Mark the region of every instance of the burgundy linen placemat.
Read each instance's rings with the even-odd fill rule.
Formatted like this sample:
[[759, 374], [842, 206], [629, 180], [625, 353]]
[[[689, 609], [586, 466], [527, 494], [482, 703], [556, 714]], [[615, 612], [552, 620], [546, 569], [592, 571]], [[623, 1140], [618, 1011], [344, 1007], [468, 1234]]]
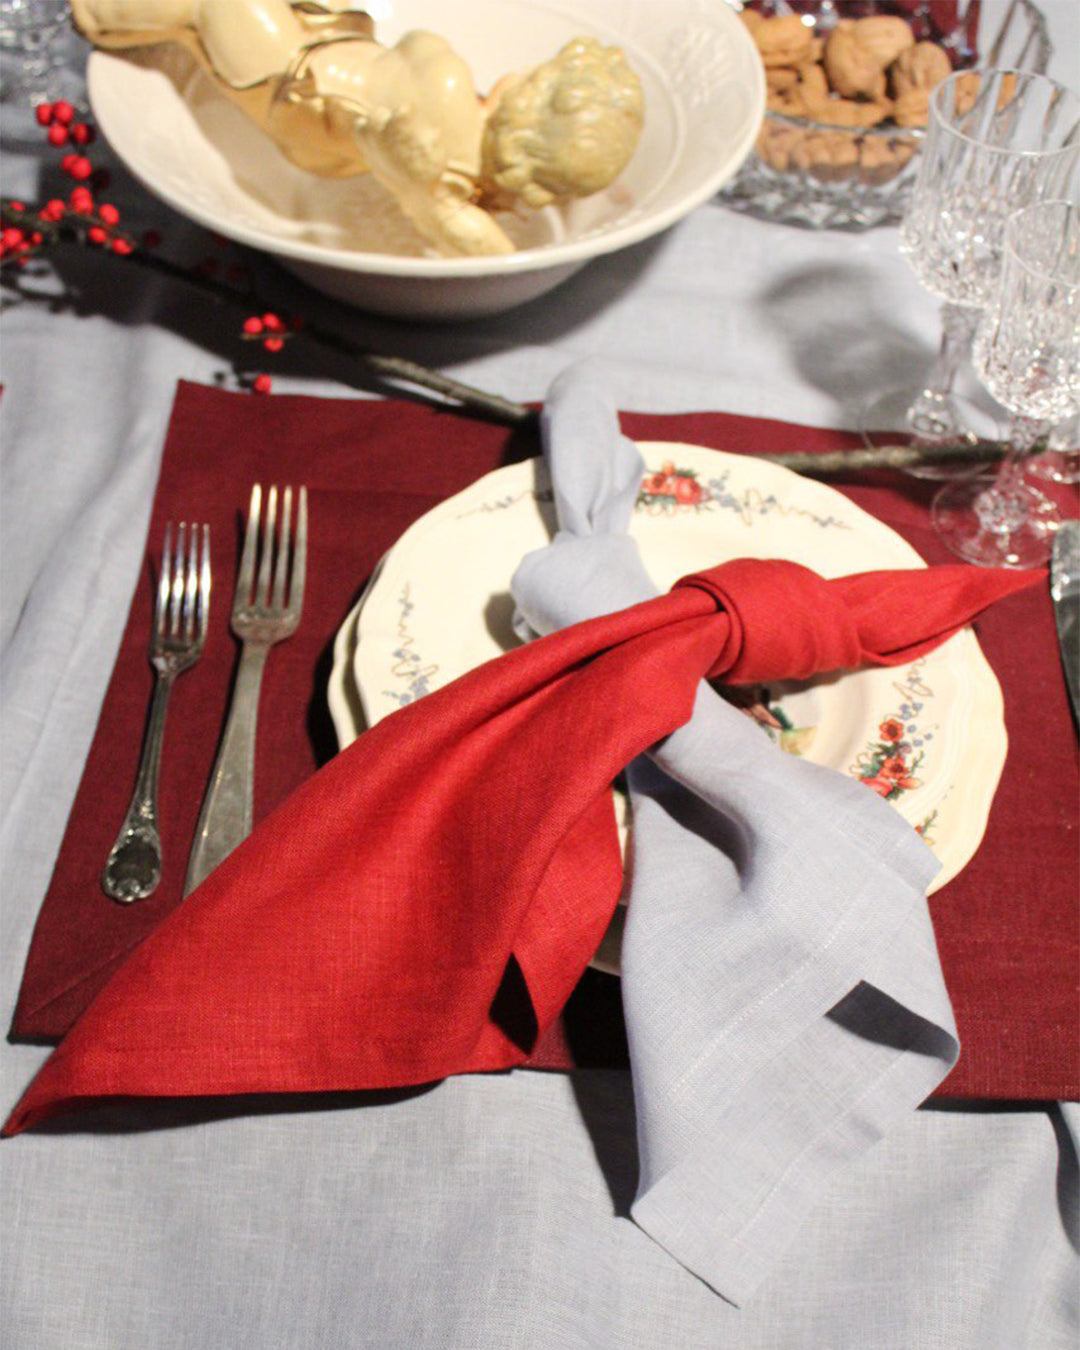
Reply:
[[[304, 621], [294, 638], [274, 649], [264, 677], [256, 774], [256, 820], [266, 815], [336, 749], [324, 695], [334, 635], [379, 558], [413, 520], [493, 467], [539, 453], [535, 435], [408, 403], [279, 396], [263, 399], [182, 383], [170, 426], [150, 523], [149, 550], [157, 558], [166, 520], [206, 520], [212, 526], [215, 594], [205, 656], [174, 688], [159, 792], [166, 874], [154, 897], [131, 907], [118, 906], [100, 892], [100, 871], [130, 797], [152, 683], [146, 652], [153, 601], [150, 568], [142, 571], [83, 777], [32, 943], [12, 1032], [18, 1037], [60, 1037], [132, 949], [179, 903], [188, 852], [223, 721], [237, 654], [227, 621], [239, 550], [240, 521], [252, 482], [307, 484], [312, 511]], [[1011, 749], [983, 845], [964, 872], [932, 898], [931, 909], [964, 1050], [939, 1095], [993, 1098], [1072, 1098], [1080, 1095], [1078, 973], [1077, 757], [1047, 590], [1039, 588], [996, 606], [976, 625], [981, 644], [1003, 687]], [[835, 449], [855, 443], [847, 434], [716, 413], [625, 414], [622, 427], [636, 439], [683, 441], [750, 453]], [[535, 1067], [626, 1064], [616, 980], [588, 971], [559, 1026], [533, 1056]], [[844, 493], [905, 536], [929, 562], [955, 561], [934, 537], [926, 508], [932, 486], [883, 477], [842, 485]]]

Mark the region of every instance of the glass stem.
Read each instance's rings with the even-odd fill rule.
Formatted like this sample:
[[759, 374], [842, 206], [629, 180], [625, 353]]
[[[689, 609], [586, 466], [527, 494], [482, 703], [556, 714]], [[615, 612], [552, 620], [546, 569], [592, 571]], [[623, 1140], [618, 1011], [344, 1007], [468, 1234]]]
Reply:
[[983, 527], [995, 533], [1006, 535], [1021, 527], [1031, 514], [1029, 495], [1024, 482], [1024, 462], [1044, 444], [1050, 425], [1042, 420], [1011, 414], [1008, 438], [1009, 451], [1000, 463], [992, 486], [978, 498], [975, 504], [975, 511]]
[[950, 303], [942, 305], [943, 334], [937, 357], [924, 386], [914, 401], [908, 413], [909, 426], [918, 436], [943, 438], [957, 435], [959, 431], [949, 402], [960, 365], [969, 353], [979, 315], [978, 308]]
[[1024, 477], [1024, 461], [1045, 448], [1051, 425], [1047, 421], [1013, 413], [1010, 417], [1008, 436], [1009, 451], [1002, 462], [997, 481], [1013, 486], [1019, 485]]

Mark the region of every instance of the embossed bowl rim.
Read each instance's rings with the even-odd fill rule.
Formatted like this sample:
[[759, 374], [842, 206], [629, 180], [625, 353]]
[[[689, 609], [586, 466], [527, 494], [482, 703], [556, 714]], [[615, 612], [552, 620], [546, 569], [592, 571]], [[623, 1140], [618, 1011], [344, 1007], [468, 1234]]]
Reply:
[[[146, 119], [146, 108], [136, 107], [120, 88], [126, 64], [121, 56], [99, 51], [92, 53], [88, 66], [88, 93], [101, 131], [132, 174], [181, 215], [242, 244], [299, 262], [367, 274], [421, 279], [498, 277], [556, 268], [571, 269], [594, 257], [621, 249], [659, 233], [714, 195], [735, 174], [753, 148], [765, 111], [765, 74], [750, 35], [733, 10], [719, 0], [670, 0], [661, 12], [650, 6], [628, 7], [620, 0], [576, 0], [573, 9], [541, 0], [513, 0], [518, 5], [625, 45], [631, 59], [644, 57], [672, 97], [681, 132], [701, 124], [702, 110], [694, 111], [685, 95], [685, 80], [670, 80], [657, 53], [662, 39], [687, 38], [686, 58], [705, 72], [712, 72], [718, 56], [724, 57], [730, 78], [738, 80], [742, 105], [735, 132], [715, 159], [688, 135], [669, 149], [673, 158], [696, 158], [694, 180], [688, 189], [659, 204], [648, 204], [624, 223], [589, 232], [582, 237], [522, 249], [507, 255], [461, 258], [396, 255], [342, 248], [296, 239], [233, 218], [228, 212], [191, 201], [168, 182], [157, 158], [140, 141], [137, 124]], [[392, 0], [385, 9], [399, 12], [407, 27], [424, 23], [425, 9], [443, 17], [430, 24], [451, 36], [461, 32], [460, 50], [470, 56], [466, 35], [482, 29], [483, 0], [457, 0], [452, 27], [433, 0]], [[384, 30], [393, 38], [393, 24]]]

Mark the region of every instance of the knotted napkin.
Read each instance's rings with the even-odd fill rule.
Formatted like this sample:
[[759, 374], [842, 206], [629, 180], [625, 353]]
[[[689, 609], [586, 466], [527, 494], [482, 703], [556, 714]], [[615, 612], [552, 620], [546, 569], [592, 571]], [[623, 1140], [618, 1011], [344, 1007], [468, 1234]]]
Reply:
[[[743, 1302], [786, 1244], [835, 1169], [853, 1160], [931, 1093], [955, 1061], [959, 1049], [924, 895], [938, 864], [919, 836], [883, 799], [842, 774], [778, 752], [757, 726], [706, 685], [699, 684], [690, 721], [628, 767], [633, 834], [622, 957], [623, 993], [638, 1122], [640, 1176], [632, 1217], [669, 1252], [734, 1302]], [[853, 576], [827, 581], [790, 562], [733, 561], [681, 582], [709, 595], [729, 622], [708, 674], [732, 683], [807, 677], [813, 672], [892, 663], [924, 641], [928, 650], [955, 630], [960, 611], [988, 586], [1005, 593], [1031, 579], [958, 566]], [[544, 439], [559, 528], [550, 546], [525, 557], [513, 581], [519, 634], [541, 633], [647, 600], [656, 593], [627, 530], [646, 467], [586, 368], [575, 368], [556, 380], [544, 408]], [[667, 672], [658, 671], [653, 688], [660, 695]]]
[[[678, 1257], [735, 1300], [746, 1295], [777, 1242], [760, 1240], [811, 1200], [825, 1173], [878, 1134], [902, 1097], [906, 1109], [932, 1088], [956, 1051], [921, 897], [934, 866], [930, 853], [875, 795], [839, 776], [778, 754], [754, 726], [700, 685], [703, 675], [752, 681], [858, 664], [906, 663], [944, 640], [992, 601], [1032, 583], [1033, 576], [958, 567], [874, 574], [828, 582], [790, 563], [731, 562], [689, 579], [655, 599], [623, 530], [636, 473], [612, 416], [573, 383], [553, 391], [548, 437], [564, 526], [584, 499], [583, 528], [522, 567], [516, 590], [532, 627], [546, 627], [566, 588], [540, 580], [577, 550], [573, 585], [597, 615], [523, 646], [384, 720], [306, 783], [131, 955], [73, 1027], [13, 1112], [5, 1132], [105, 1098], [339, 1090], [407, 1085], [519, 1064], [562, 1006], [601, 939], [624, 882], [609, 785], [630, 764], [636, 800], [624, 988], [641, 1119], [643, 1182], [634, 1217]], [[560, 468], [589, 425], [592, 467], [583, 496]], [[753, 1118], [762, 1101], [790, 1117], [786, 1155]], [[687, 1217], [709, 1209], [703, 1229]], [[627, 564], [608, 568], [606, 550]], [[897, 952], [913, 958], [894, 972]]]

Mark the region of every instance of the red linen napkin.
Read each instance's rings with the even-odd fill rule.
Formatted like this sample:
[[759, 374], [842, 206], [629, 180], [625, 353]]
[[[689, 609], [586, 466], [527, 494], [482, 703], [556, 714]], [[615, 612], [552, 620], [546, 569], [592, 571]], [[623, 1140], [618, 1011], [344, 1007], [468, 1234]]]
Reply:
[[828, 581], [794, 562], [741, 560], [684, 579], [667, 595], [564, 630], [504, 655], [383, 720], [292, 795], [127, 959], [48, 1061], [4, 1128], [12, 1134], [56, 1113], [107, 1098], [328, 1091], [409, 1086], [459, 1073], [506, 1068], [526, 1060], [535, 1038], [517, 1039], [498, 1012], [508, 983], [523, 979], [538, 1032], [552, 1025], [599, 945], [623, 886], [611, 783], [628, 763], [688, 720], [702, 678], [752, 683], [862, 666], [907, 664], [937, 646], [990, 604], [1046, 578], [961, 566], [869, 573]]
[[[168, 437], [150, 530], [150, 547], [157, 550], [166, 519], [209, 519], [214, 532], [215, 604], [204, 658], [176, 687], [166, 743], [161, 790], [167, 869], [160, 891], [139, 906], [117, 907], [100, 893], [99, 874], [131, 790], [152, 678], [145, 652], [153, 600], [149, 570], [141, 576], [112, 682], [31, 949], [15, 1024], [17, 1035], [54, 1037], [62, 1034], [125, 958], [179, 902], [184, 866], [224, 714], [236, 649], [227, 634], [227, 610], [235, 573], [237, 523], [252, 481], [308, 482], [314, 523], [304, 621], [294, 639], [276, 648], [266, 673], [260, 719], [274, 734], [261, 737], [256, 769], [256, 819], [280, 804], [334, 749], [323, 695], [333, 635], [379, 557], [412, 520], [499, 463], [538, 453], [538, 443], [519, 433], [406, 403], [279, 397], [265, 400], [182, 384]], [[1077, 1093], [1075, 746], [1047, 594], [1036, 587], [998, 606], [979, 621], [979, 637], [1003, 685], [1011, 746], [985, 842], [968, 868], [933, 899], [931, 906], [964, 1051], [944, 1090], [954, 1096], [1067, 1097]], [[851, 443], [843, 434], [705, 412], [673, 416], [625, 414], [623, 428], [638, 439], [681, 440], [733, 450], [835, 449]], [[553, 1027], [530, 1062], [546, 1066], [622, 1063], [615, 982], [590, 971], [571, 1001], [567, 1033]], [[930, 488], [891, 477], [844, 487], [850, 497], [894, 526], [930, 561], [950, 559], [933, 535], [926, 510]]]

